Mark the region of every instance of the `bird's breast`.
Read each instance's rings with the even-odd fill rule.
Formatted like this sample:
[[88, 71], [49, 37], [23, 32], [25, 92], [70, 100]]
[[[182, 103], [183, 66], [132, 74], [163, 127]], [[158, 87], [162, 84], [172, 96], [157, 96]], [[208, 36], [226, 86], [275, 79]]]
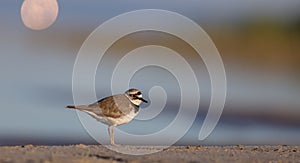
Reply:
[[116, 126], [128, 123], [129, 122], [138, 114], [138, 111], [134, 109], [132, 109], [129, 113], [118, 118], [114, 118], [114, 119], [111, 118], [112, 121], [114, 121], [115, 125]]

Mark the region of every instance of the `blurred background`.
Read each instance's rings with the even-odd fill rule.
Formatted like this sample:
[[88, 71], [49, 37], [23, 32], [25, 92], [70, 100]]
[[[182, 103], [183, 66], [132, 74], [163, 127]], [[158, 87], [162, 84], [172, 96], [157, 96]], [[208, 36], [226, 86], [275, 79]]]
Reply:
[[[44, 144], [49, 145], [74, 144], [80, 143], [89, 144], [97, 144], [82, 127], [75, 111], [64, 109], [66, 105], [73, 104], [72, 95], [72, 72], [76, 56], [83, 42], [94, 29], [107, 20], [120, 14], [134, 10], [151, 8], [169, 10], [183, 15], [198, 23], [208, 34], [214, 42], [222, 57], [227, 77], [228, 87], [227, 98], [224, 110], [218, 125], [209, 137], [203, 141], [197, 141], [198, 135], [210, 102], [210, 80], [205, 66], [202, 61], [188, 45], [181, 40], [168, 34], [150, 31], [131, 34], [117, 41], [106, 53], [102, 61], [104, 68], [98, 69], [96, 79], [97, 95], [99, 99], [111, 95], [110, 88], [110, 76], [118, 58], [132, 50], [141, 46], [151, 44], [163, 45], [176, 50], [192, 65], [199, 81], [200, 85], [201, 98], [199, 112], [191, 130], [176, 144], [181, 145], [195, 145], [199, 144], [216, 145], [245, 144], [300, 144], [300, 43], [300, 0], [259, 0], [246, 1], [232, 0], [226, 1], [171, 0], [161, 1], [155, 0], [146, 2], [130, 0], [117, 1], [79, 0], [58, 0], [59, 9], [57, 18], [51, 26], [42, 30], [33, 30], [24, 25], [21, 15], [22, 0], [1, 0], [0, 5], [0, 140], [0, 145]], [[147, 67], [137, 72], [131, 81], [130, 86], [138, 88], [145, 92], [145, 98], [149, 99], [148, 92], [154, 86], [160, 86], [164, 88], [168, 97], [164, 111], [155, 119], [148, 121], [142, 121], [136, 120], [119, 128], [130, 133], [139, 134], [145, 134], [155, 132], [167, 125], [176, 115], [180, 102], [180, 92], [178, 84], [170, 72], [158, 67]], [[150, 104], [141, 106], [147, 108]]]

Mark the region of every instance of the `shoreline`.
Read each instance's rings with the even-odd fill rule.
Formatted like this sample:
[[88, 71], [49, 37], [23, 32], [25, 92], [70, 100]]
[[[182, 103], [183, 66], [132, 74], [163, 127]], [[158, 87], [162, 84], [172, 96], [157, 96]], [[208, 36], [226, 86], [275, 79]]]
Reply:
[[110, 150], [103, 145], [87, 145], [80, 144], [76, 145], [56, 146], [37, 146], [33, 145], [17, 146], [0, 146], [0, 162], [137, 162], [135, 163], [144, 162], [223, 162], [300, 162], [300, 146], [282, 145], [256, 145], [250, 146], [246, 145], [226, 146], [173, 146], [163, 149], [162, 146], [130, 146], [126, 145], [112, 146], [108, 146], [111, 147], [131, 152], [142, 151], [147, 152], [155, 150], [162, 150], [153, 154], [141, 155], [129, 155], [120, 153]]

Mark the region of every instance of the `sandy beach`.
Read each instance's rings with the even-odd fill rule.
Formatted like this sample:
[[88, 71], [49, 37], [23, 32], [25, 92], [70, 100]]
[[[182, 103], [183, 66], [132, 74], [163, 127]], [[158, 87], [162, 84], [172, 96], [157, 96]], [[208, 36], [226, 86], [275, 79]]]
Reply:
[[[190, 162], [246, 162], [300, 162], [300, 146], [245, 146], [241, 145], [233, 146], [174, 146], [167, 148], [160, 152], [146, 155], [135, 156], [123, 154], [112, 151], [101, 145], [88, 145], [78, 144], [80, 145], [58, 146], [35, 146], [31, 145], [21, 146], [4, 146], [0, 147], [0, 162], [10, 163], [15, 162], [76, 162], [138, 162]], [[129, 150], [151, 150], [158, 147], [154, 146], [125, 146], [123, 145], [119, 147]]]

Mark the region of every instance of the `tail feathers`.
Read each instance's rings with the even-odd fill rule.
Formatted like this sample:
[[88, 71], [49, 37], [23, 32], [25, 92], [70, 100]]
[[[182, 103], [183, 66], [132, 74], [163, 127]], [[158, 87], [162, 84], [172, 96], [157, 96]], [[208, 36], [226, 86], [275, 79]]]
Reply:
[[77, 108], [74, 106], [69, 106], [71, 105], [67, 106], [66, 107], [66, 108], [73, 109]]
[[71, 109], [84, 110], [90, 110], [90, 108], [89, 107], [85, 105], [81, 105], [77, 106], [76, 106], [69, 105], [65, 107]]

